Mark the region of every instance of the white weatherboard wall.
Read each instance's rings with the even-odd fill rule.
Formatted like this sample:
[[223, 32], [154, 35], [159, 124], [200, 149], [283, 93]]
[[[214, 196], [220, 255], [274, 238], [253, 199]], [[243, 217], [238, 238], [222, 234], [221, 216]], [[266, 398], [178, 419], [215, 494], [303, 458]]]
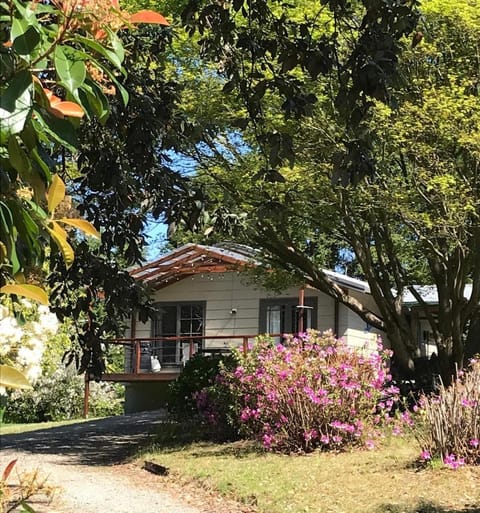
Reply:
[[[261, 299], [270, 298], [298, 298], [299, 292], [297, 288], [292, 287], [279, 294], [275, 294], [246, 282], [244, 277], [238, 272], [229, 272], [198, 275], [182, 279], [157, 291], [152, 299], [157, 302], [205, 301], [206, 308], [205, 336], [240, 335], [249, 335], [254, 336], [259, 333], [259, 307]], [[337, 335], [345, 337], [348, 343], [360, 347], [377, 337], [367, 331], [365, 322], [350, 310], [340, 304], [339, 311], [339, 331]], [[306, 288], [304, 297], [317, 297], [318, 306], [317, 313], [317, 328], [321, 331], [334, 329], [335, 317], [335, 304], [332, 298], [314, 289]], [[152, 336], [151, 323], [136, 323], [136, 338], [147, 338]], [[230, 345], [232, 341], [207, 341], [208, 346]], [[237, 345], [242, 342], [237, 340]], [[236, 313], [231, 312], [236, 309]]]

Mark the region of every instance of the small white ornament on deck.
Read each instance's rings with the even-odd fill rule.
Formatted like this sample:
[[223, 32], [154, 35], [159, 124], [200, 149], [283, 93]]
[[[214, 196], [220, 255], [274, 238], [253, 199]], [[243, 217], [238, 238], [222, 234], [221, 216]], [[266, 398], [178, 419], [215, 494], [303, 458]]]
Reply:
[[151, 371], [154, 372], [160, 372], [161, 370], [161, 365], [159, 361], [157, 355], [156, 357], [155, 355], [150, 357], [151, 363]]

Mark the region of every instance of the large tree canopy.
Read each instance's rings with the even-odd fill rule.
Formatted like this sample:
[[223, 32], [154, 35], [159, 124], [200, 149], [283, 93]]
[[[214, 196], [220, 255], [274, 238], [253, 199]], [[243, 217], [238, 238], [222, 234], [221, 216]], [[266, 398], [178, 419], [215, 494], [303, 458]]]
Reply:
[[[479, 129], [480, 123], [478, 42], [480, 34], [480, 15], [468, 2], [452, 3], [430, 0], [423, 3], [423, 19], [417, 23], [413, 4], [392, 2], [305, 2], [294, 7], [274, 2], [207, 3], [200, 9], [189, 6], [183, 14], [189, 28], [198, 27], [205, 56], [218, 64], [217, 79], [223, 83], [227, 108], [222, 120], [230, 119], [229, 127], [211, 120], [206, 145], [185, 147], [184, 152], [198, 162], [199, 180], [211, 194], [205, 206], [210, 212], [202, 229], [214, 236], [209, 224], [221, 234], [235, 233], [236, 238], [261, 248], [270, 261], [344, 303], [372, 325], [386, 332], [400, 362], [410, 368], [417, 350], [417, 334], [401, 298], [408, 291], [414, 295], [429, 320], [441, 360], [443, 377], [448, 380], [454, 363], [462, 365], [465, 330], [479, 317], [480, 283], [480, 248]], [[369, 284], [378, 309], [374, 309], [329, 281], [322, 269], [340, 260], [349, 260]], [[418, 284], [434, 286], [439, 296], [438, 314], [434, 314], [419, 293]], [[466, 285], [472, 285], [470, 297], [465, 297]]]

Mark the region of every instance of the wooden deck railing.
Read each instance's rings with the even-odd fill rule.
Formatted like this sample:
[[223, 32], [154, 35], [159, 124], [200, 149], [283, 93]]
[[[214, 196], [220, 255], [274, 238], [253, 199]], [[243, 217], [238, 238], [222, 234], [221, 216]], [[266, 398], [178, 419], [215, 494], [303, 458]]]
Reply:
[[[162, 345], [173, 342], [184, 344], [188, 344], [188, 359], [192, 357], [196, 352], [204, 353], [229, 352], [232, 346], [241, 346], [244, 352], [248, 351], [249, 343], [255, 339], [258, 335], [222, 335], [210, 336], [194, 335], [192, 336], [168, 337], [146, 337], [124, 338], [112, 340], [109, 345], [116, 346], [122, 346], [130, 351], [130, 373], [137, 374], [145, 370], [141, 365], [142, 353], [145, 349], [151, 353], [162, 352]], [[170, 363], [181, 366], [182, 362], [186, 361], [185, 355], [181, 355], [180, 359]], [[197, 343], [201, 343], [202, 347], [196, 348]], [[224, 345], [218, 345], [219, 341], [224, 341]], [[125, 365], [125, 374], [130, 374], [128, 373]], [[240, 340], [240, 344], [236, 343]], [[207, 342], [210, 342], [207, 347]]]

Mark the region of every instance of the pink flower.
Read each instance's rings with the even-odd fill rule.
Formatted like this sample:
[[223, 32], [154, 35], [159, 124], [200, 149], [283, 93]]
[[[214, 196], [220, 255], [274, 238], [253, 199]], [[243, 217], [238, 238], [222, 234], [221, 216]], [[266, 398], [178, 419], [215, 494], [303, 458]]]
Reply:
[[431, 460], [431, 455], [429, 451], [427, 450], [423, 450], [420, 455], [420, 457], [423, 461], [427, 461]]
[[273, 436], [272, 436], [268, 434], [264, 434], [263, 437], [263, 443], [264, 447], [268, 449], [271, 448], [272, 443], [275, 441]]
[[305, 431], [304, 434], [304, 438], [306, 442], [307, 442], [318, 437], [318, 432], [314, 429], [310, 429], [312, 430]]
[[236, 378], [240, 378], [243, 377], [244, 373], [244, 368], [240, 366], [235, 370], [234, 375]]
[[459, 467], [464, 465], [465, 463], [464, 458], [456, 458], [455, 455], [451, 454], [447, 454], [443, 459], [443, 463], [448, 467], [454, 470], [458, 469]]
[[375, 449], [375, 444], [373, 440], [369, 439], [367, 441], [366, 439], [365, 445], [367, 449], [371, 450]]
[[327, 435], [322, 435], [320, 439], [321, 443], [326, 444], [326, 445], [330, 443], [330, 437]]
[[478, 439], [472, 439], [469, 441], [469, 445], [475, 448], [477, 448], [478, 447], [480, 443]]

